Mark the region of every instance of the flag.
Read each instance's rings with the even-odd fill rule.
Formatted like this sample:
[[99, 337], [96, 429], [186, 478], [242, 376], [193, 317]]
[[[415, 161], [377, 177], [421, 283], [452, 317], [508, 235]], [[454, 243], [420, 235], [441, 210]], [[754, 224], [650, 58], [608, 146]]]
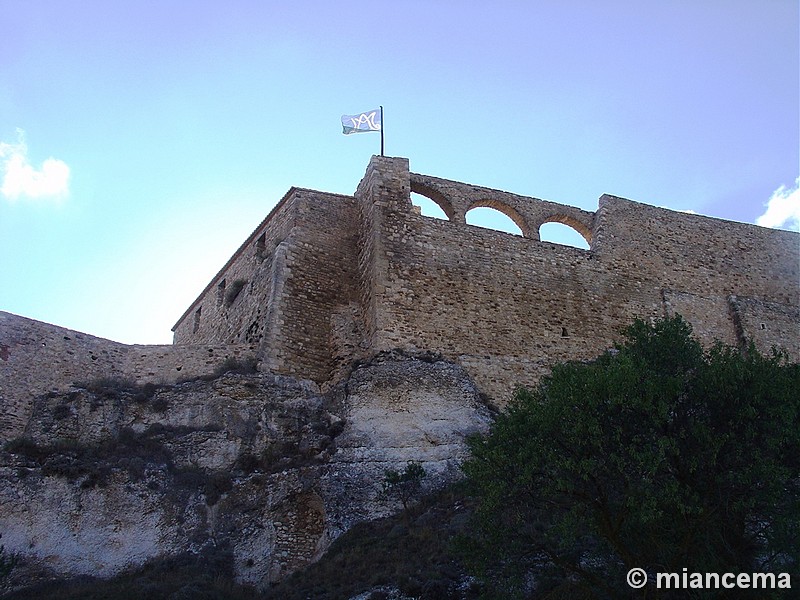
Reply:
[[368, 111], [355, 115], [342, 115], [341, 119], [343, 128], [343, 133], [346, 135], [354, 133], [374, 131], [382, 131], [382, 111], [378, 109]]

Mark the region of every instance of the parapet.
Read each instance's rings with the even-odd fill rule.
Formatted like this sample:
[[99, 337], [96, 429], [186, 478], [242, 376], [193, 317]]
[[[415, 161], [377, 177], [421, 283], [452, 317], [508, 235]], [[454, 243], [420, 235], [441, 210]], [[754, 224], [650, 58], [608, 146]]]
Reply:
[[411, 192], [426, 196], [437, 204], [447, 216], [449, 221], [462, 224], [466, 224], [466, 213], [475, 208], [488, 207], [497, 210], [509, 217], [520, 229], [524, 238], [539, 240], [539, 229], [544, 223], [557, 222], [570, 226], [580, 233], [591, 247], [593, 236], [595, 213], [586, 211], [579, 208], [483, 187], [456, 182], [430, 176], [410, 173]]

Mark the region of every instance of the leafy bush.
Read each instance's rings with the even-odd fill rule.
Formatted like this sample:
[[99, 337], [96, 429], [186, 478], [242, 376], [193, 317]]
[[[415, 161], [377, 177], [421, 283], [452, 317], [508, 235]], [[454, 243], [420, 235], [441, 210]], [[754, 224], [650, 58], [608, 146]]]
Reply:
[[413, 461], [409, 461], [402, 473], [392, 469], [385, 471], [385, 476], [382, 483], [383, 493], [385, 497], [393, 497], [399, 500], [402, 504], [404, 512], [408, 511], [409, 502], [420, 494], [422, 486], [422, 479], [426, 476], [426, 472], [419, 462]]
[[[394, 587], [405, 595], [424, 600], [461, 600], [477, 598], [482, 588], [472, 585], [460, 560], [452, 546], [453, 537], [463, 533], [468, 509], [464, 505], [461, 491], [455, 486], [433, 496], [420, 497], [419, 502], [409, 507], [408, 514], [357, 524], [337, 539], [319, 561], [294, 574], [267, 591], [266, 596], [269, 600], [338, 600], [352, 597], [380, 586]], [[373, 590], [373, 596], [377, 597], [381, 592]]]
[[253, 357], [240, 358], [234, 357], [228, 357], [218, 366], [211, 373], [203, 375], [189, 377], [178, 380], [178, 383], [187, 383], [201, 381], [212, 381], [219, 378], [224, 375], [229, 373], [245, 375], [252, 375], [258, 373], [257, 367], [258, 363], [257, 358]]
[[5, 451], [25, 458], [41, 471], [42, 475], [62, 477], [70, 481], [76, 481], [82, 478], [81, 488], [104, 487], [108, 485], [111, 475], [115, 469], [122, 469], [127, 471], [132, 481], [140, 481], [144, 475], [144, 466], [148, 464], [172, 468], [172, 457], [158, 438], [159, 429], [155, 427], [139, 435], [128, 428], [123, 429], [117, 437], [109, 439], [95, 446], [82, 445], [70, 440], [60, 440], [52, 444], [38, 444], [28, 438], [22, 437], [11, 440], [5, 444]]
[[214, 376], [215, 378], [227, 373], [232, 373], [248, 375], [257, 373], [257, 359], [253, 357], [241, 359], [234, 357], [228, 357], [223, 362], [214, 372]]
[[188, 554], [176, 557], [156, 559], [137, 569], [107, 580], [83, 577], [40, 584], [3, 596], [4, 600], [27, 600], [31, 598], [42, 600], [132, 600], [168, 598], [172, 599], [213, 600], [255, 600], [261, 597], [254, 589], [234, 583], [232, 557], [229, 552], [215, 550], [199, 555]]
[[165, 398], [159, 397], [152, 401], [150, 405], [151, 409], [156, 412], [160, 413], [164, 413], [169, 408], [169, 404]]
[[224, 494], [232, 490], [233, 484], [230, 474], [226, 473], [216, 473], [207, 478], [204, 485], [204, 492], [207, 506], [214, 506]]
[[158, 390], [166, 386], [164, 386], [152, 383], [138, 384], [130, 380], [122, 378], [102, 378], [88, 382], [75, 382], [75, 387], [83, 388], [102, 400], [129, 399], [139, 403], [144, 403], [152, 399]]
[[53, 411], [53, 418], [56, 420], [62, 420], [68, 418], [72, 415], [72, 410], [68, 404], [58, 404]]
[[750, 572], [800, 572], [800, 367], [777, 353], [765, 358], [752, 346], [746, 352], [718, 345], [705, 353], [686, 322], [677, 317], [650, 325], [638, 320], [625, 331], [625, 343], [593, 362], [558, 365], [536, 390], [520, 390], [511, 405], [498, 417], [488, 437], [470, 440], [472, 458], [463, 466], [479, 505], [478, 535], [473, 538], [473, 564], [497, 584], [507, 598], [514, 588], [522, 595], [531, 592], [526, 583], [535, 577], [540, 591], [570, 584], [569, 597], [590, 593], [606, 597], [626, 597], [631, 591], [625, 582], [626, 570], [637, 567], [654, 572]]

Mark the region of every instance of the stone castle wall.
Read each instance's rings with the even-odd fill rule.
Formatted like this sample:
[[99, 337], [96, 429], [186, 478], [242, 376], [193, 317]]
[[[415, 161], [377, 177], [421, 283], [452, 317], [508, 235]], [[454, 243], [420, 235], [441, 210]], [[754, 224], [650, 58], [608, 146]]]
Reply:
[[[596, 212], [410, 172], [407, 158], [374, 157], [353, 198], [293, 189], [177, 324], [175, 343], [242, 341], [243, 331], [268, 331], [268, 336], [243, 340], [259, 342], [268, 367], [282, 373], [298, 373], [322, 383], [340, 373], [350, 361], [395, 348], [434, 351], [467, 367], [485, 391], [502, 404], [516, 385], [534, 383], [556, 361], [589, 359], [612, 347], [622, 327], [637, 317], [652, 318], [679, 313], [690, 321], [701, 341], [744, 345], [751, 339], [766, 351], [776, 344], [800, 359], [797, 234], [657, 208], [605, 194]], [[465, 224], [468, 210], [483, 206], [495, 208], [512, 218], [524, 234], [520, 237]], [[556, 221], [575, 228], [590, 244], [589, 251], [539, 240], [539, 226]], [[226, 306], [214, 287], [238, 277], [248, 282], [240, 308]], [[439, 204], [450, 221], [423, 217], [412, 209], [410, 193], [421, 193]], [[261, 230], [267, 231], [268, 254], [260, 268], [251, 249]], [[202, 306], [203, 319], [198, 332], [190, 333], [191, 311]], [[235, 316], [238, 310], [256, 318], [246, 329], [248, 319]]]
[[[773, 344], [787, 349], [796, 360], [800, 358], [798, 294], [798, 236], [794, 233], [660, 209], [605, 194], [596, 213], [508, 193], [410, 173], [405, 159], [375, 158], [356, 195], [370, 212], [373, 242], [368, 263], [371, 296], [365, 294], [371, 349], [413, 348], [435, 351], [466, 366], [482, 388], [502, 403], [516, 384], [533, 384], [555, 361], [590, 359], [612, 347], [622, 327], [636, 318], [653, 318], [679, 313], [693, 324], [696, 335], [705, 343], [745, 344], [751, 339], [767, 352]], [[523, 237], [466, 225], [465, 212], [480, 205], [495, 208], [510, 216], [523, 231]], [[574, 227], [590, 244], [590, 251], [539, 241], [538, 229], [545, 222], [560, 222]], [[425, 195], [440, 205], [450, 221], [422, 217], [411, 209], [410, 191]]]
[[[324, 387], [346, 375], [353, 364], [392, 349], [433, 352], [465, 367], [484, 392], [503, 405], [516, 385], [534, 384], [556, 361], [591, 359], [614, 345], [620, 329], [635, 317], [652, 318], [679, 313], [689, 320], [701, 341], [744, 345], [752, 340], [767, 352], [773, 344], [785, 348], [795, 360], [800, 359], [799, 236], [794, 233], [666, 210], [604, 195], [596, 212], [410, 172], [407, 158], [374, 157], [353, 197], [292, 187], [176, 323], [173, 346], [127, 346], [0, 312], [0, 405], [6, 434], [20, 430], [33, 396], [93, 378], [122, 377], [136, 381], [173, 381], [212, 370], [228, 357], [259, 358], [261, 370], [313, 380]], [[477, 206], [488, 206], [506, 213], [521, 227], [522, 237], [465, 224], [465, 213]], [[555, 220], [575, 228], [591, 246], [586, 250], [539, 241], [539, 226]], [[410, 193], [424, 194], [442, 207], [450, 221], [421, 217], [411, 206]]]
[[228, 344], [242, 341], [260, 344], [269, 333], [267, 310], [275, 289], [281, 286], [274, 283], [285, 275], [285, 254], [286, 240], [295, 225], [295, 214], [294, 207], [299, 189], [292, 188], [278, 203], [265, 220], [261, 223], [185, 312], [173, 329], [175, 344], [204, 343]]
[[105, 379], [127, 380], [135, 384], [156, 383], [171, 383], [211, 374], [228, 359], [243, 360], [255, 356], [256, 346], [245, 344], [220, 345], [211, 344], [179, 346], [171, 345], [126, 345], [0, 311], [0, 440], [7, 440], [22, 435], [30, 415], [34, 399], [46, 393], [67, 390], [75, 384], [84, 384]]
[[264, 368], [322, 382], [328, 380], [342, 358], [342, 346], [348, 345], [349, 332], [360, 323], [356, 289], [357, 205], [352, 197], [292, 188], [215, 277], [173, 328], [175, 345], [206, 343], [244, 343], [257, 345]]

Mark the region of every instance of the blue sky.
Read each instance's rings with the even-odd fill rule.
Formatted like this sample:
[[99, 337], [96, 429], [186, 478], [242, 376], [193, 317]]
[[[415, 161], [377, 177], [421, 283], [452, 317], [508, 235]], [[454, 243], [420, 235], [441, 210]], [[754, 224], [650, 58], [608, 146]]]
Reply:
[[172, 324], [291, 185], [352, 194], [380, 140], [378, 134], [341, 135], [340, 115], [385, 106], [386, 155], [409, 157], [413, 171], [506, 190], [594, 210], [602, 193], [711, 216], [790, 229], [798, 229], [800, 27], [797, 0], [607, 0], [338, 2], [42, 0], [0, 0], [0, 309], [127, 343], [170, 343]]

